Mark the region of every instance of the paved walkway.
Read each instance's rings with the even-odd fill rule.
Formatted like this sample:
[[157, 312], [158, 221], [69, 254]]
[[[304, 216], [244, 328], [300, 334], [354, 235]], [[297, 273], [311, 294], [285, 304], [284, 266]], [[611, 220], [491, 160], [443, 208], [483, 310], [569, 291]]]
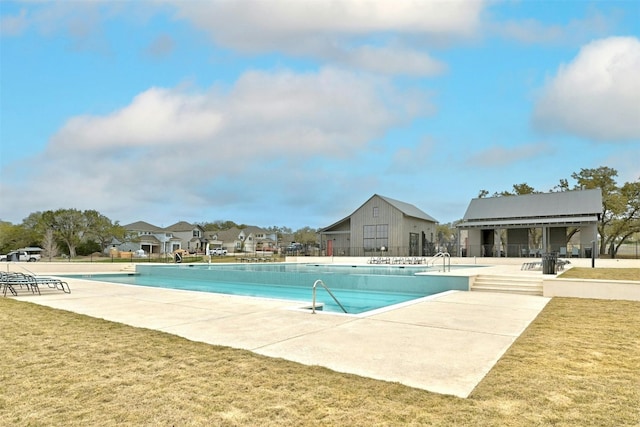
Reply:
[[394, 382], [439, 393], [467, 397], [514, 341], [546, 305], [549, 298], [506, 294], [451, 291], [394, 309], [363, 316], [353, 316], [323, 313], [314, 314], [301, 310], [293, 302], [185, 291], [72, 280], [71, 295], [44, 289], [42, 296], [22, 294], [17, 299], [135, 326], [159, 330], [192, 340], [250, 350], [256, 353], [311, 365], [319, 365], [338, 371]]

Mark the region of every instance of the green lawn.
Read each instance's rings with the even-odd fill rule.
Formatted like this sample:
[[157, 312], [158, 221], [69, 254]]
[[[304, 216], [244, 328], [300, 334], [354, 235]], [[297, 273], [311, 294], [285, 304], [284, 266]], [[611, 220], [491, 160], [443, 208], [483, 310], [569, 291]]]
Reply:
[[554, 298], [467, 399], [441, 395], [399, 385], [265, 357], [246, 351], [198, 343], [156, 331], [141, 329], [0, 297], [1, 342], [0, 375], [0, 426], [74, 425], [79, 426], [170, 426], [247, 425], [266, 426], [335, 425], [550, 426], [637, 426], [640, 421], [640, 302]]

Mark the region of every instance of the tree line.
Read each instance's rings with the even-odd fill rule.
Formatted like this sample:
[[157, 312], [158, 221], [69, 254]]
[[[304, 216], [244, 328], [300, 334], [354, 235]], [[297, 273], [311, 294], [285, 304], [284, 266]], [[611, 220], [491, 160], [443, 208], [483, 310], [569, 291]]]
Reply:
[[[138, 236], [127, 231], [118, 221], [113, 221], [95, 210], [60, 209], [32, 213], [19, 224], [14, 224], [4, 221], [0, 221], [0, 253], [5, 253], [23, 247], [33, 246], [43, 248], [43, 257], [52, 258], [64, 254], [72, 258], [78, 255], [89, 255], [97, 252], [102, 253], [115, 242], [127, 242], [136, 241]], [[271, 226], [265, 230], [277, 234], [279, 242], [290, 236], [292, 240], [306, 244], [315, 244], [316, 231], [308, 226], [295, 231], [287, 227]], [[214, 232], [234, 228], [243, 229], [248, 226], [244, 224], [238, 224], [232, 221], [216, 221], [197, 223], [207, 232]]]
[[125, 241], [127, 237], [127, 231], [116, 221], [114, 222], [104, 215], [95, 210], [59, 209], [32, 213], [20, 224], [16, 225], [6, 222], [0, 222], [0, 252], [4, 252], [22, 247], [35, 246], [42, 247], [45, 257], [55, 257], [61, 254], [61, 250], [72, 258], [77, 256], [79, 250], [82, 256], [95, 252], [101, 252], [112, 244], [114, 240]]

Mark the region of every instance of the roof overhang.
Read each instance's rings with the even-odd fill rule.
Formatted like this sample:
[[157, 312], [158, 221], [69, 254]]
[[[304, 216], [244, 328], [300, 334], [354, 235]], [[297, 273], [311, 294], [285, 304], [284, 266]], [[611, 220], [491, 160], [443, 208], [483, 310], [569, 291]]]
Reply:
[[568, 226], [593, 225], [598, 223], [598, 215], [592, 216], [569, 217], [535, 218], [520, 218], [493, 220], [470, 220], [458, 224], [457, 228], [465, 229], [470, 228], [519, 228], [554, 225], [555, 226]]
[[141, 243], [152, 244], [157, 244], [161, 243], [159, 239], [156, 237], [152, 235], [142, 235], [138, 237], [138, 241]]

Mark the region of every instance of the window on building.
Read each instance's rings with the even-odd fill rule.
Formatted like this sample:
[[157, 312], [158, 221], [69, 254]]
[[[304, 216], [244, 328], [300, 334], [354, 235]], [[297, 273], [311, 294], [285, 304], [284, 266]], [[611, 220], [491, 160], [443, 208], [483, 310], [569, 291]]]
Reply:
[[379, 208], [377, 207], [373, 207], [373, 217], [375, 218], [379, 216]]
[[198, 238], [202, 237], [201, 236], [200, 230], [195, 229], [194, 231], [193, 229], [193, 237]]
[[363, 246], [366, 251], [375, 251], [379, 250], [383, 247], [388, 248], [388, 224], [381, 224], [377, 225], [365, 225], [363, 232]]

